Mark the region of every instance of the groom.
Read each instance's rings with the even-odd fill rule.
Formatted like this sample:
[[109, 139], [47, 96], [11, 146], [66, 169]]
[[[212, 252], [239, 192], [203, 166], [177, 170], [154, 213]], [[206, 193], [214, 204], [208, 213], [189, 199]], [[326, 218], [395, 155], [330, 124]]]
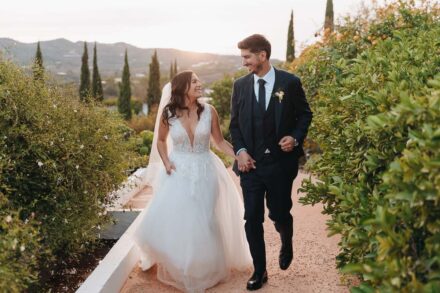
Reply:
[[299, 78], [288, 72], [274, 68], [269, 61], [271, 53], [271, 44], [264, 36], [257, 34], [248, 37], [238, 43], [238, 47], [241, 51], [242, 63], [251, 72], [235, 81], [231, 101], [231, 116], [230, 131], [234, 149], [237, 159], [234, 165], [234, 170], [239, 177], [243, 193], [245, 210], [245, 229], [255, 270], [247, 285], [247, 290], [256, 290], [262, 287], [267, 280], [265, 245], [263, 228], [264, 214], [264, 197], [269, 211], [269, 218], [273, 221], [281, 239], [281, 250], [279, 256], [279, 265], [282, 270], [287, 270], [293, 258], [292, 240], [293, 234], [293, 219], [290, 213], [292, 206], [291, 191], [293, 182], [298, 172], [298, 158], [304, 154], [302, 147], [303, 142], [312, 119], [312, 113], [308, 104]]

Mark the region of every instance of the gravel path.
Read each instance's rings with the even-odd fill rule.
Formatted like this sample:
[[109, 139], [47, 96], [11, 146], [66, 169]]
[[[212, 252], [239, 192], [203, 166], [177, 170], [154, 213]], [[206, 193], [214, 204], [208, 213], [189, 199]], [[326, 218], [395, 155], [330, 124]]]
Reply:
[[[266, 219], [264, 224], [269, 282], [263, 288], [257, 291], [263, 293], [294, 292], [323, 292], [327, 293], [334, 292], [349, 292], [348, 287], [342, 284], [340, 276], [335, 266], [335, 257], [338, 251], [337, 244], [339, 240], [337, 236], [327, 238], [326, 223], [328, 217], [321, 214], [322, 205], [303, 206], [297, 202], [300, 195], [296, 192], [303, 178], [307, 178], [308, 174], [300, 173], [294, 183], [292, 194], [294, 202], [293, 210], [294, 222], [294, 259], [289, 269], [285, 271], [280, 270], [278, 266], [278, 255], [280, 247], [279, 235], [276, 231], [266, 212]], [[166, 293], [179, 291], [156, 280], [156, 267], [144, 272], [138, 268], [133, 270], [121, 291], [122, 293], [161, 292]], [[234, 292], [248, 292], [245, 288], [247, 280], [252, 272], [233, 272], [231, 279], [208, 290], [207, 293]], [[237, 185], [239, 185], [237, 177], [231, 172], [231, 176], [235, 179]]]

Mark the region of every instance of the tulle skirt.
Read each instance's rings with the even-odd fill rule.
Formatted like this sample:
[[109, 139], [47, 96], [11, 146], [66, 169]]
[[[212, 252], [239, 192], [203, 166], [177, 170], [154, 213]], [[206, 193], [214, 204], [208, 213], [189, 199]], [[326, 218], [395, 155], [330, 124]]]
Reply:
[[202, 292], [220, 282], [227, 280], [231, 269], [243, 270], [251, 266], [251, 259], [244, 232], [243, 203], [235, 185], [220, 159], [213, 152], [195, 153], [186, 153], [173, 151], [170, 156], [170, 160], [176, 165], [176, 170], [168, 176], [163, 168], [153, 187], [154, 195], [146, 209], [141, 215], [142, 218], [134, 234], [134, 239], [141, 251], [141, 267], [145, 270], [155, 263], [158, 265], [158, 279], [163, 282], [186, 292]]

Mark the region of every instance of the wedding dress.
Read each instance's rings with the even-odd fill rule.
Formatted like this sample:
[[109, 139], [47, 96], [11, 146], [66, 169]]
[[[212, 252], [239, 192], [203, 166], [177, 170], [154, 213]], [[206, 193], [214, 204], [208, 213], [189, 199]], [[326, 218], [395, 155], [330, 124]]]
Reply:
[[231, 269], [243, 270], [251, 266], [251, 259], [244, 231], [243, 204], [234, 182], [220, 159], [210, 149], [211, 119], [211, 107], [207, 104], [203, 104], [204, 108], [195, 130], [193, 144], [188, 134], [178, 118], [170, 118], [169, 136], [171, 140], [169, 159], [177, 168], [168, 176], [162, 164], [156, 166], [155, 174], [156, 179], [152, 182], [154, 195], [146, 209], [141, 215], [142, 218], [134, 234], [134, 239], [142, 254], [140, 266], [145, 270], [156, 263], [158, 267], [157, 277], [161, 281], [186, 292], [202, 292], [220, 282], [227, 280]]

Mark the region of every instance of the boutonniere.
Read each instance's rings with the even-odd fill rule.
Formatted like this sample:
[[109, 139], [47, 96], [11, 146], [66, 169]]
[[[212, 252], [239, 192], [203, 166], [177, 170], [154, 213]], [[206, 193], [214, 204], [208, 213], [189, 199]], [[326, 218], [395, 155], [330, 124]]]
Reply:
[[283, 90], [280, 90], [274, 93], [274, 94], [278, 99], [280, 104], [282, 102], [284, 95], [285, 94]]

